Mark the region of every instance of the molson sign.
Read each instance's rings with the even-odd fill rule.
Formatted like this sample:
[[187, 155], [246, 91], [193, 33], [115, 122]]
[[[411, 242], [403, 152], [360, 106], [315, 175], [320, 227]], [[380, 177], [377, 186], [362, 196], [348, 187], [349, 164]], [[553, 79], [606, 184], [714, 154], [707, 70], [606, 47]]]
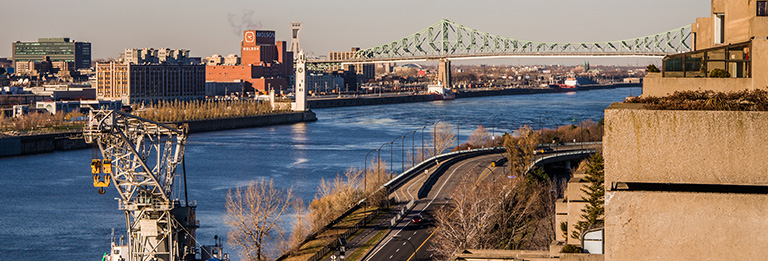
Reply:
[[244, 45], [248, 45], [252, 46], [258, 44], [275, 44], [275, 31], [252, 30], [248, 30], [244, 31], [243, 40]]

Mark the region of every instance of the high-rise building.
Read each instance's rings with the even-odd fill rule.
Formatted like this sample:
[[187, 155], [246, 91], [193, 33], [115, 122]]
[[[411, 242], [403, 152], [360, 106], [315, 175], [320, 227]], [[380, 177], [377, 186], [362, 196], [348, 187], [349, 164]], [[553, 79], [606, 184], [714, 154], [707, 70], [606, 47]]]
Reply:
[[[12, 43], [12, 57], [14, 68], [17, 63], [41, 62], [45, 60], [48, 56], [51, 62], [63, 62], [72, 63], [75, 69], [91, 68], [91, 42], [82, 42], [72, 41], [68, 38], [38, 38], [37, 42], [23, 42], [19, 41]], [[26, 72], [17, 70], [17, 73], [24, 73]]]
[[287, 50], [286, 41], [275, 41], [275, 31], [261, 30], [247, 30], [243, 32], [243, 39], [241, 43], [241, 53], [239, 65], [228, 65], [225, 58], [225, 65], [206, 66], [206, 81], [211, 82], [221, 82], [230, 83], [241, 79], [245, 85], [246, 91], [254, 91], [267, 92], [270, 88], [276, 90], [287, 90], [289, 79], [293, 74], [293, 54]]
[[176, 50], [165, 48], [158, 49], [146, 48], [144, 49], [127, 49], [122, 56], [122, 62], [100, 63], [96, 64], [96, 84], [97, 98], [101, 100], [121, 100], [123, 104], [150, 103], [160, 100], [191, 100], [205, 98], [205, 65], [201, 63], [199, 59], [188, 58], [189, 50]]

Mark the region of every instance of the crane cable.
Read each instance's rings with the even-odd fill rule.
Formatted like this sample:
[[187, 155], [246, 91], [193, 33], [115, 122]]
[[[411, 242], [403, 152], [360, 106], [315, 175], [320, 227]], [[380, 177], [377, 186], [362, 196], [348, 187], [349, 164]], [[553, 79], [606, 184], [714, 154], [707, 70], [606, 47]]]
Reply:
[[171, 215], [172, 221], [173, 221], [178, 224], [178, 225], [186, 234], [190, 236], [195, 243], [195, 244], [199, 245], [201, 250], [206, 252], [209, 256], [213, 256], [211, 252], [207, 251], [201, 243], [185, 228], [183, 224], [177, 220], [175, 216]]

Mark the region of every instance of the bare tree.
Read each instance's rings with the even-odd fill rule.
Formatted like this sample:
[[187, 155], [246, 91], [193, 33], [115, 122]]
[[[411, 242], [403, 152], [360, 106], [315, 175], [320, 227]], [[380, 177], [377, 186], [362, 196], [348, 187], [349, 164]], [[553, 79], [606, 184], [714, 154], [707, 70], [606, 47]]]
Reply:
[[550, 222], [553, 213], [548, 206], [548, 202], [545, 185], [529, 182], [524, 178], [506, 179], [491, 181], [477, 182], [477, 174], [472, 174], [464, 176], [450, 196], [455, 202], [449, 207], [444, 207], [436, 211], [435, 218], [438, 227], [434, 242], [433, 249], [440, 259], [445, 259], [449, 258], [462, 249], [545, 249], [551, 240], [553, 233]]
[[430, 156], [438, 155], [452, 146], [456, 141], [456, 137], [453, 132], [453, 128], [447, 123], [442, 122], [435, 124], [431, 137], [432, 152]]
[[487, 226], [492, 225], [491, 220], [495, 211], [494, 207], [495, 203], [490, 200], [492, 196], [487, 188], [488, 183], [482, 183], [480, 189], [476, 189], [474, 182], [477, 175], [465, 175], [451, 195], [454, 201], [453, 207], [444, 207], [436, 211], [435, 218], [439, 228], [435, 236], [434, 250], [439, 258], [447, 259], [452, 256], [458, 250], [470, 248], [488, 248], [484, 241], [488, 235], [493, 235]]
[[273, 255], [286, 248], [286, 237], [285, 230], [279, 220], [288, 211], [295, 200], [291, 188], [284, 191], [275, 187], [271, 179], [250, 183], [244, 190], [238, 187], [234, 193], [230, 190], [227, 195], [225, 222], [230, 228], [228, 235], [228, 241], [240, 248], [240, 256], [246, 260], [267, 260], [269, 256]]
[[378, 204], [387, 197], [376, 190], [388, 180], [388, 175], [384, 168], [375, 168], [364, 171], [353, 168], [348, 169], [344, 174], [344, 176], [338, 175], [331, 181], [322, 179], [318, 187], [318, 191], [314, 199], [309, 206], [309, 223], [312, 231], [317, 231], [329, 223], [334, 219], [352, 207], [357, 202], [363, 198], [367, 198], [369, 203]]
[[310, 233], [311, 229], [309, 221], [309, 214], [302, 200], [297, 198], [293, 203], [292, 208], [295, 212], [295, 217], [292, 225], [288, 248], [291, 249], [297, 248]]
[[470, 135], [467, 143], [474, 148], [481, 148], [488, 147], [492, 146], [492, 142], [490, 133], [480, 124], [475, 131]]
[[512, 136], [506, 135], [503, 144], [507, 151], [506, 156], [509, 162], [510, 172], [513, 176], [523, 176], [532, 162], [533, 158], [533, 153], [539, 141], [539, 134], [526, 125], [515, 131]]

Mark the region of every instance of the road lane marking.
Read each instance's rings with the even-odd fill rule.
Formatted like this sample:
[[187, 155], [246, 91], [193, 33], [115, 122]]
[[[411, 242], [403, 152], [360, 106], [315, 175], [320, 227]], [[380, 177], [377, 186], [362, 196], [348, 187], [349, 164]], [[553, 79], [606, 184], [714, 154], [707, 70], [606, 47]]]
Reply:
[[[410, 261], [421, 248], [437, 231], [438, 229], [437, 227], [428, 237], [428, 238], [423, 241], [423, 242], [406, 261]], [[481, 172], [481, 177], [477, 178], [482, 182], [485, 178], [486, 177], [482, 177], [482, 173]], [[453, 209], [455, 210], [451, 212], [448, 217], [452, 216], [455, 213], [456, 209]], [[455, 169], [454, 168], [454, 172], [460, 167], [462, 166], [460, 166]], [[473, 191], [477, 188], [477, 184], [473, 189]], [[446, 183], [442, 184], [445, 185], [445, 184]], [[432, 203], [431, 201], [430, 204]], [[466, 163], [468, 163], [467, 161]], [[464, 165], [463, 163], [462, 165]], [[452, 173], [453, 175], [453, 172]], [[442, 190], [442, 187], [441, 188]], [[439, 192], [438, 193], [439, 195]]]
[[[412, 222], [408, 221], [404, 226], [390, 237], [385, 238], [384, 242], [379, 248], [375, 249], [373, 253], [364, 260], [369, 261], [389, 243], [396, 236], [406, 227]], [[447, 183], [451, 178], [453, 174], [455, 174], [457, 170], [465, 165], [471, 161], [466, 161], [457, 166], [449, 175], [439, 189], [435, 195], [439, 195]], [[426, 206], [419, 211], [420, 214], [434, 202], [435, 198], [433, 198]], [[434, 231], [421, 245], [419, 248], [425, 244], [434, 233]], [[418, 247], [414, 253], [414, 254], [418, 251]], [[407, 260], [409, 260], [414, 256], [413, 255]], [[414, 231], [414, 236], [416, 233]], [[390, 259], [393, 257], [391, 255]], [[396, 194], [397, 197], [397, 193]]]

